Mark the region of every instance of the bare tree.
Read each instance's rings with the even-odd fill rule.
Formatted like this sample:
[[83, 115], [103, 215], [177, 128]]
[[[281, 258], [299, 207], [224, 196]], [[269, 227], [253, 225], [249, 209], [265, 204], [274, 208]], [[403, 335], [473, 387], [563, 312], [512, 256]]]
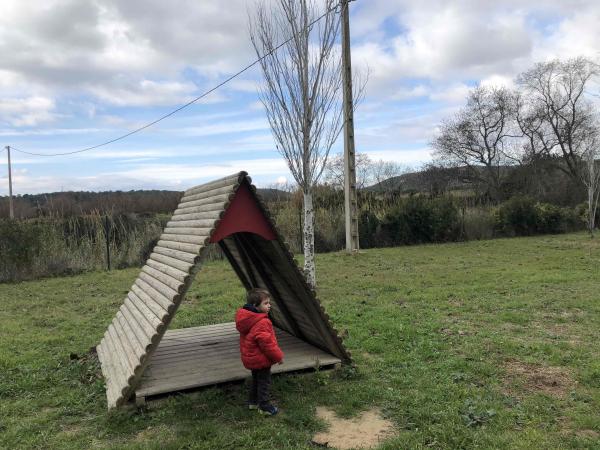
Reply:
[[600, 157], [600, 143], [598, 127], [588, 135], [585, 146], [583, 162], [585, 163], [582, 171], [582, 180], [587, 189], [588, 197], [588, 230], [591, 237], [594, 237], [596, 211], [597, 210], [600, 193], [600, 169], [598, 160]]
[[466, 106], [453, 117], [441, 124], [439, 133], [432, 143], [435, 150], [436, 159], [449, 167], [467, 167], [471, 180], [482, 183], [487, 187], [488, 194], [497, 201], [500, 196], [500, 187], [506, 172], [505, 166], [517, 162], [514, 153], [514, 146], [515, 132], [513, 124], [514, 113], [514, 95], [505, 88], [495, 88], [477, 87], [469, 94]]
[[[312, 192], [324, 169], [330, 150], [341, 130], [341, 58], [334, 45], [340, 24], [339, 17], [334, 11], [338, 0], [325, 0], [317, 3], [325, 7], [326, 14], [319, 20], [323, 11], [318, 9], [316, 0], [276, 0], [268, 5], [264, 2], [259, 4], [256, 11], [250, 18], [250, 36], [258, 57], [265, 55], [260, 64], [265, 81], [260, 89], [260, 95], [278, 150], [285, 159], [292, 175], [304, 194], [304, 266], [308, 281], [312, 286], [316, 285], [314, 254], [314, 217]], [[275, 51], [278, 44], [287, 40], [281, 49]]]
[[394, 161], [390, 161], [378, 160], [370, 164], [369, 170], [370, 174], [369, 179], [369, 185], [373, 184], [377, 186], [378, 190], [383, 191], [388, 191], [402, 188], [402, 182], [398, 177], [409, 170], [407, 168]]
[[576, 180], [582, 180], [585, 164], [581, 164], [586, 148], [586, 143], [594, 121], [593, 107], [585, 95], [586, 86], [594, 76], [598, 75], [598, 65], [585, 58], [579, 57], [562, 62], [558, 60], [536, 64], [533, 68], [520, 75], [517, 80], [523, 92], [518, 103], [517, 114], [518, 124], [528, 142], [526, 149], [534, 155], [555, 156], [558, 168]]
[[[386, 161], [382, 160], [374, 161], [365, 153], [356, 153], [356, 181], [358, 189], [363, 189], [368, 186], [377, 185], [379, 190], [388, 190], [400, 187], [400, 181], [396, 178], [407, 171], [407, 168], [393, 161]], [[344, 160], [343, 155], [336, 155], [328, 160], [324, 174], [325, 181], [335, 187], [342, 189], [344, 185]]]
[[[324, 173], [324, 181], [331, 185], [337, 189], [343, 189], [344, 185], [344, 158], [343, 154], [338, 154], [328, 159]], [[356, 184], [358, 189], [361, 189], [368, 185], [371, 181], [371, 167], [373, 163], [369, 156], [365, 153], [355, 153]]]

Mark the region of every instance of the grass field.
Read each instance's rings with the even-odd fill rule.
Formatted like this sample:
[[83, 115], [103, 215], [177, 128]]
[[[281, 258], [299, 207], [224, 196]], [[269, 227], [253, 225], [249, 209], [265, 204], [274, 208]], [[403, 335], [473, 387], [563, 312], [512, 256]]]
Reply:
[[[145, 410], [108, 413], [98, 363], [88, 350], [97, 344], [139, 270], [135, 269], [0, 285], [0, 448], [179, 448], [292, 449], [315, 448], [310, 438], [326, 427], [315, 415], [316, 406], [327, 406], [346, 418], [376, 407], [395, 424], [396, 434], [381, 445], [383, 449], [444, 448], [522, 449], [600, 448], [600, 243], [580, 234], [369, 250], [353, 257], [340, 253], [317, 255], [319, 296], [354, 357], [357, 369], [276, 376], [273, 391], [283, 413], [267, 420], [246, 409], [243, 385], [234, 384], [166, 398]], [[244, 292], [225, 262], [208, 264], [200, 273], [172, 326], [179, 327], [231, 321]]]

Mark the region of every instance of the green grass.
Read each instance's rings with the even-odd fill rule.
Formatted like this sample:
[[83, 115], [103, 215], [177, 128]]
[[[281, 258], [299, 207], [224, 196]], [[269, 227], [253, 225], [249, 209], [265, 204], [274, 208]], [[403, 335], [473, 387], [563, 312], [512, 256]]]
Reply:
[[[600, 294], [600, 244], [581, 234], [369, 250], [353, 256], [340, 253], [317, 255], [319, 296], [354, 357], [358, 370], [276, 376], [273, 393], [284, 413], [266, 420], [244, 409], [244, 386], [236, 384], [173, 396], [145, 410], [108, 413], [97, 361], [87, 351], [97, 344], [139, 270], [133, 269], [0, 285], [0, 448], [312, 448], [311, 435], [325, 427], [315, 416], [316, 406], [327, 406], [346, 418], [376, 406], [395, 424], [398, 434], [381, 445], [381, 449], [414, 448], [600, 448]], [[243, 290], [226, 263], [212, 263], [203, 268], [172, 326], [179, 327], [229, 321], [242, 300]]]

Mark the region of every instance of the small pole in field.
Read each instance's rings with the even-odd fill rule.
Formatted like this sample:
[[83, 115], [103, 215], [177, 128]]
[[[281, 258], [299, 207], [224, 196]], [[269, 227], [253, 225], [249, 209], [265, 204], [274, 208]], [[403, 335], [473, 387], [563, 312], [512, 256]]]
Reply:
[[14, 208], [13, 204], [12, 183], [11, 163], [10, 146], [6, 146], [7, 153], [8, 157], [8, 168], [9, 190], [9, 215], [10, 219], [14, 219]]
[[106, 254], [107, 270], [110, 271], [111, 269], [110, 248], [110, 236], [111, 228], [108, 215], [105, 216], [104, 225], [105, 236], [106, 246]]

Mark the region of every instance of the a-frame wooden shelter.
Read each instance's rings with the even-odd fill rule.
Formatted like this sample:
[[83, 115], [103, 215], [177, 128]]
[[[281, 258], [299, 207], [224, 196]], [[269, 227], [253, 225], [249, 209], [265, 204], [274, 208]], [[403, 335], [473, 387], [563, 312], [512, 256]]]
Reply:
[[268, 289], [273, 297], [271, 316], [281, 346], [286, 355], [284, 365], [272, 367], [274, 372], [283, 372], [350, 361], [350, 355], [279, 234], [270, 216], [245, 171], [234, 175], [192, 188], [186, 191], [160, 239], [99, 344], [97, 350], [106, 384], [108, 408], [118, 407], [133, 399], [245, 378], [248, 374], [241, 364], [238, 345], [239, 336], [233, 323], [206, 326], [175, 330], [167, 330], [195, 275], [199, 271], [209, 243], [218, 243], [246, 289], [257, 287]]

